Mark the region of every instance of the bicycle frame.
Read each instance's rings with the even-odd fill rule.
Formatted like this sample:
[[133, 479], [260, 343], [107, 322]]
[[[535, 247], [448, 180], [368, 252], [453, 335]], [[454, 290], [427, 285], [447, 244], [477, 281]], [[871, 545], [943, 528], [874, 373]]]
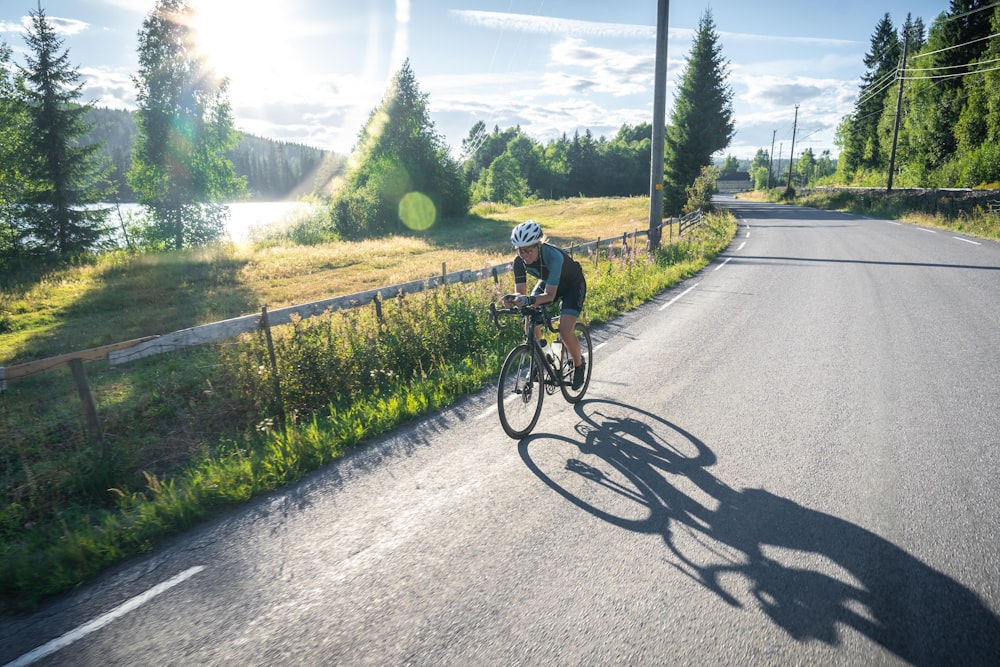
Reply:
[[575, 366], [567, 348], [563, 345], [558, 366], [549, 360], [535, 334], [536, 328], [545, 327], [560, 340], [558, 327], [552, 323], [558, 318], [550, 317], [545, 305], [516, 308], [497, 308], [495, 304], [490, 304], [490, 315], [495, 326], [502, 332], [511, 326], [501, 322], [500, 316], [517, 316], [521, 318], [525, 337], [524, 342], [514, 346], [503, 363], [497, 387], [498, 409], [501, 423], [508, 436], [517, 439], [526, 436], [534, 427], [540, 415], [545, 393], [554, 394], [558, 388], [567, 402], [576, 403], [583, 399], [589, 385], [592, 362], [592, 344], [588, 327], [578, 320], [572, 333], [580, 343], [586, 366], [584, 383], [577, 388], [572, 388]]
[[565, 379], [559, 377], [560, 371], [552, 364], [544, 353], [539, 338], [534, 335], [536, 327], [541, 326], [557, 336], [557, 341], [561, 341], [558, 327], [552, 324], [555, 318], [548, 316], [547, 304], [522, 308], [496, 308], [495, 304], [490, 303], [490, 311], [493, 322], [497, 329], [503, 331], [507, 329], [509, 325], [501, 324], [500, 315], [521, 315], [525, 331], [525, 343], [531, 347], [535, 359], [544, 369], [548, 377], [552, 382], [552, 391]]

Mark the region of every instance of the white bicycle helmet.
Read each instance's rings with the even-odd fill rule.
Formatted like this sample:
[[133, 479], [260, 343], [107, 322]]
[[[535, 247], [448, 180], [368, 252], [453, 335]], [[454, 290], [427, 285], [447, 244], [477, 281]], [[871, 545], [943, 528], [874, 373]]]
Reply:
[[532, 220], [528, 220], [519, 224], [512, 230], [511, 237], [511, 241], [514, 248], [519, 248], [533, 245], [541, 241], [543, 237], [543, 233], [539, 224]]

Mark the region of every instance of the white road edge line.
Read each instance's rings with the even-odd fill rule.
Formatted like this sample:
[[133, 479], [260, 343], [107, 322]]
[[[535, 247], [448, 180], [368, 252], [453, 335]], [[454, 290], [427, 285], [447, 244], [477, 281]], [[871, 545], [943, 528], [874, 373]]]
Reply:
[[695, 284], [659, 308], [658, 311], [662, 311], [673, 304], [680, 299], [696, 288], [700, 283], [695, 283]]
[[916, 229], [929, 233], [935, 234], [938, 233], [934, 230], [927, 229], [919, 227], [916, 227]]
[[902, 226], [903, 223], [896, 222], [892, 221], [884, 221], [888, 224], [894, 225], [897, 226]]
[[718, 271], [731, 261], [731, 257], [724, 260], [721, 264], [714, 269], [714, 271]]
[[955, 236], [953, 236], [954, 239], [968, 243], [976, 245], [981, 245], [981, 243], [971, 240]]
[[163, 582], [123, 603], [109, 612], [25, 654], [3, 667], [25, 667], [47, 656], [104, 627], [118, 618], [137, 608], [150, 600], [154, 597], [179, 584], [205, 569], [204, 566], [195, 566], [184, 571], [167, 581]]
[[740, 251], [745, 248], [746, 244], [745, 240], [737, 249], [737, 251]]

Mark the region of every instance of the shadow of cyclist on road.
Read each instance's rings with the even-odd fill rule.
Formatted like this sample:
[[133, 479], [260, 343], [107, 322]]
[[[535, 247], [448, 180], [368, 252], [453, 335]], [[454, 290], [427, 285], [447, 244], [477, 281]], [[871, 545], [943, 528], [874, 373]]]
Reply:
[[[1000, 664], [1000, 620], [967, 588], [874, 533], [842, 519], [803, 506], [762, 489], [733, 489], [707, 471], [716, 461], [714, 453], [691, 433], [646, 411], [614, 401], [591, 400], [576, 407], [583, 420], [577, 428], [583, 440], [558, 443], [568, 455], [559, 469], [551, 453], [540, 451], [553, 443], [551, 436], [522, 440], [519, 451], [527, 466], [550, 487], [577, 506], [621, 528], [661, 536], [674, 557], [673, 565], [734, 607], [746, 606], [728, 587], [736, 574], [748, 581], [753, 603], [797, 641], [816, 639], [832, 645], [840, 643], [840, 625], [853, 628], [911, 664]], [[539, 456], [532, 457], [532, 446], [539, 448]]]

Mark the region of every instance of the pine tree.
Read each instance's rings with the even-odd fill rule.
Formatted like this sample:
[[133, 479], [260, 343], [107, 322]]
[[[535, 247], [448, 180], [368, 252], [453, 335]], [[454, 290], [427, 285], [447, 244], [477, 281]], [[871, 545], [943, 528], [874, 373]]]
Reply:
[[132, 79], [137, 89], [138, 109], [136, 113], [138, 132], [128, 179], [140, 202], [150, 209], [155, 222], [150, 234], [152, 242], [167, 244], [177, 248], [209, 242], [221, 237], [229, 211], [224, 202], [245, 192], [245, 180], [236, 177], [233, 165], [225, 154], [237, 145], [240, 135], [235, 131], [228, 95], [228, 80], [218, 78], [199, 55], [192, 26], [194, 11], [187, 0], [157, 0], [156, 5], [144, 21], [139, 36], [139, 73]]
[[851, 179], [858, 170], [876, 170], [884, 168], [888, 154], [881, 146], [879, 126], [887, 106], [895, 106], [895, 90], [893, 86], [902, 53], [902, 43], [893, 26], [890, 15], [886, 13], [880, 21], [870, 39], [870, 48], [863, 61], [866, 68], [853, 113], [842, 124], [840, 139], [842, 149], [839, 166], [845, 179]]
[[25, 38], [31, 54], [26, 57], [27, 67], [22, 68], [29, 125], [28, 150], [33, 159], [27, 169], [31, 185], [24, 198], [30, 236], [42, 252], [66, 257], [93, 249], [102, 235], [102, 227], [109, 209], [93, 206], [105, 198], [108, 188], [106, 169], [99, 160], [101, 144], [78, 145], [78, 139], [92, 129], [83, 119], [91, 106], [77, 103], [81, 95], [80, 73], [69, 62], [68, 50], [60, 52], [63, 44], [42, 9], [30, 11], [31, 26]]
[[700, 18], [698, 28], [666, 132], [664, 213], [671, 215], [681, 212], [686, 200], [685, 188], [693, 183], [702, 173], [702, 168], [709, 165], [713, 154], [727, 147], [735, 133], [732, 90], [727, 83], [728, 63], [723, 56], [711, 11], [707, 10]]

